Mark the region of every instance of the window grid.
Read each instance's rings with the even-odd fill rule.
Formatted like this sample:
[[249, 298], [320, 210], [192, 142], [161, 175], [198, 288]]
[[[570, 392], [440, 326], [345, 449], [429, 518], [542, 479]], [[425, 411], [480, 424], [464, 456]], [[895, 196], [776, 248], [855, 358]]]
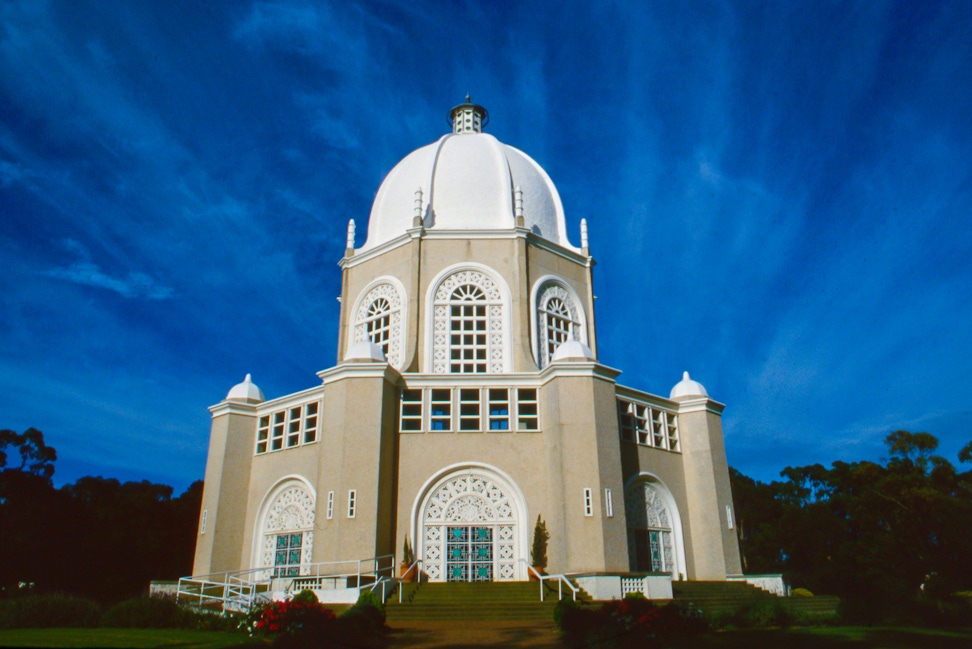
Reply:
[[377, 345], [381, 347], [387, 358], [389, 353], [389, 349], [391, 330], [391, 306], [387, 298], [381, 297], [372, 302], [368, 308], [367, 317], [364, 322], [369, 339]]
[[420, 432], [423, 428], [423, 391], [420, 389], [403, 389], [401, 401], [400, 424], [400, 430], [403, 432]]
[[200, 534], [202, 535], [206, 533], [208, 514], [208, 509], [203, 509], [202, 516]]
[[538, 411], [537, 388], [517, 388], [517, 429], [521, 431], [535, 431], [539, 430], [538, 421]]
[[592, 488], [584, 488], [583, 492], [584, 510], [584, 514], [587, 518], [593, 516]]
[[356, 489], [350, 489], [348, 495], [348, 518], [356, 518]]
[[329, 520], [333, 519], [334, 505], [334, 491], [328, 491], [326, 517]]
[[303, 532], [279, 534], [276, 537], [274, 560], [274, 577], [285, 577], [298, 576], [300, 563]]
[[509, 389], [503, 388], [488, 388], [488, 411], [489, 423], [488, 428], [492, 431], [510, 431], [510, 393]]
[[435, 431], [452, 431], [452, 389], [431, 389], [430, 416], [430, 430]]
[[614, 516], [613, 507], [613, 496], [611, 488], [605, 488], [605, 509], [607, 518], [611, 518]]
[[[472, 285], [465, 285], [457, 288], [452, 297], [450, 324], [450, 372], [455, 373], [487, 373], [488, 350], [487, 309], [485, 296], [479, 288]], [[464, 303], [455, 304], [455, 300], [460, 300]]]
[[460, 431], [478, 431], [482, 430], [481, 417], [481, 394], [479, 388], [463, 388], [459, 390], [459, 427]]
[[560, 344], [574, 337], [573, 333], [579, 324], [572, 320], [570, 312], [563, 300], [558, 297], [553, 297], [547, 301], [546, 306], [540, 310], [544, 316], [545, 326], [547, 334], [546, 341], [548, 358], [552, 358]]
[[260, 454], [292, 448], [305, 444], [316, 442], [318, 433], [320, 404], [316, 401], [292, 407], [261, 416], [258, 421], [255, 454]]
[[679, 451], [679, 437], [676, 414], [635, 402], [618, 398], [619, 429], [621, 440], [635, 442], [642, 445], [675, 452]]
[[539, 432], [538, 388], [511, 388], [475, 387], [471, 388], [406, 388], [401, 391], [399, 418], [400, 432], [479, 432], [483, 431], [502, 432]]

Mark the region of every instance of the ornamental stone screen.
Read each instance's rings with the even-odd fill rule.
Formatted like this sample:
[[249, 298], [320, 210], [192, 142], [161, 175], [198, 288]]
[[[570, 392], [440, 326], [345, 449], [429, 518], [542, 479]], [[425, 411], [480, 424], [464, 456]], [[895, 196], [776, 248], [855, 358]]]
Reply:
[[265, 577], [276, 577], [297, 576], [300, 572], [300, 566], [311, 563], [315, 514], [315, 499], [309, 488], [302, 482], [294, 480], [276, 487], [265, 512], [262, 532], [260, 566], [270, 568]]
[[434, 486], [421, 509], [421, 524], [424, 556], [424, 567], [431, 581], [507, 581], [517, 579], [518, 537], [522, 532], [517, 505], [512, 497], [512, 488], [498, 477], [482, 470], [466, 469], [448, 476]]

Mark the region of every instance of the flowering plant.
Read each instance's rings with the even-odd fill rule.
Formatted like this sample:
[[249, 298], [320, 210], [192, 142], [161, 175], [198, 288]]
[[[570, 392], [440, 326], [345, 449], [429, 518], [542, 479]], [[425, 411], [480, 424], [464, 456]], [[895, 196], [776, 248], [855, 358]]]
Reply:
[[263, 635], [292, 635], [320, 628], [335, 619], [335, 614], [329, 609], [316, 602], [295, 600], [280, 602], [272, 602], [261, 609], [255, 625], [255, 633]]

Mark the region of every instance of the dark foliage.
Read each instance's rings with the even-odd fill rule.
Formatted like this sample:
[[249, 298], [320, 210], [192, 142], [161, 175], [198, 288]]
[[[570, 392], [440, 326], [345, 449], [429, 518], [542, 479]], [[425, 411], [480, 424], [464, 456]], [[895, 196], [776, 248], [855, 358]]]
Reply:
[[0, 469], [0, 489], [0, 587], [8, 597], [21, 582], [35, 585], [36, 592], [68, 592], [110, 602], [144, 594], [151, 579], [175, 579], [191, 572], [203, 482], [196, 482], [177, 498], [172, 498], [172, 488], [144, 481], [121, 483], [114, 479], [86, 477], [56, 490], [52, 482], [56, 452], [45, 445], [41, 432], [31, 429], [21, 435], [8, 431], [0, 431]]
[[116, 628], [196, 628], [198, 615], [180, 607], [172, 598], [164, 597], [150, 597], [146, 596], [126, 600], [108, 608], [102, 616], [100, 626]]
[[708, 630], [708, 625], [699, 611], [680, 607], [673, 603], [660, 606], [643, 597], [627, 597], [622, 600], [609, 601], [597, 607], [563, 600], [555, 608], [554, 621], [561, 630], [566, 644], [570, 647], [584, 647], [593, 646], [622, 649], [644, 649], [667, 646], [672, 638], [686, 639]]
[[547, 554], [548, 543], [550, 535], [542, 518], [538, 515], [537, 521], [535, 525], [531, 555], [532, 565], [542, 572], [547, 566], [548, 561]]
[[31, 595], [0, 600], [0, 629], [25, 628], [89, 628], [98, 627], [102, 613], [100, 605], [90, 600], [62, 594]]
[[[834, 462], [829, 469], [819, 465], [786, 468], [780, 473], [784, 480], [765, 485], [731, 470], [731, 479], [737, 514], [737, 530], [746, 573], [782, 572], [792, 585], [841, 596], [843, 617], [850, 623], [913, 620], [918, 610], [961, 610], [944, 599], [948, 593], [972, 587], [972, 482], [972, 472], [960, 473], [948, 460], [934, 454], [939, 442], [933, 435], [898, 430], [885, 438], [890, 458], [883, 462]], [[960, 461], [972, 459], [967, 445], [960, 454]], [[962, 618], [960, 614], [941, 614], [941, 620]]]

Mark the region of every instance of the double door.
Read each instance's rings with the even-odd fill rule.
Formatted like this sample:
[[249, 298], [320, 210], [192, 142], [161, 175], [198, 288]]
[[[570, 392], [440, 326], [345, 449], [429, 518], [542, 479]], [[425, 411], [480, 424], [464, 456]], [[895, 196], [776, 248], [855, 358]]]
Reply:
[[493, 581], [493, 528], [488, 526], [448, 526], [446, 544], [446, 571], [447, 581]]

